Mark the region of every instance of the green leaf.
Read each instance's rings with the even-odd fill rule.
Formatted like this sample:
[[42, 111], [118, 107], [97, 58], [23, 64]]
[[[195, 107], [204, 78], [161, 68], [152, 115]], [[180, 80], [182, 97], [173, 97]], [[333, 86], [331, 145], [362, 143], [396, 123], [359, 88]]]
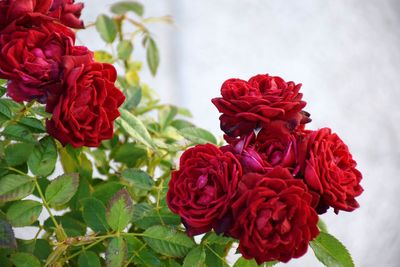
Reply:
[[123, 40], [118, 44], [117, 48], [118, 58], [122, 60], [127, 60], [129, 59], [131, 55], [133, 50], [133, 46], [131, 42], [132, 41]]
[[9, 144], [5, 149], [5, 159], [8, 165], [11, 166], [18, 166], [28, 161], [28, 159], [30, 156], [34, 148], [34, 144], [20, 143]]
[[23, 198], [29, 195], [33, 192], [35, 184], [32, 178], [28, 176], [10, 174], [0, 179], [0, 202], [2, 201], [4, 202], [18, 200]]
[[15, 266], [16, 267], [41, 267], [40, 261], [33, 255], [28, 253], [17, 252], [19, 253], [12, 254], [11, 257], [11, 261]]
[[154, 185], [154, 182], [148, 173], [139, 169], [126, 169], [121, 173], [122, 178], [129, 182], [132, 187], [133, 192], [138, 196], [143, 196], [153, 189]]
[[167, 128], [172, 122], [175, 117], [178, 113], [178, 108], [174, 106], [165, 106], [160, 109], [158, 114], [159, 120], [160, 125], [162, 130]]
[[212, 244], [211, 245], [207, 245], [205, 248], [206, 256], [206, 266], [221, 267], [229, 266], [221, 259], [224, 259], [226, 255], [226, 249], [227, 249], [226, 245]]
[[57, 160], [57, 149], [56, 144], [53, 138], [48, 136], [40, 140], [38, 144], [33, 151], [28, 160], [28, 165], [32, 173], [37, 176], [41, 176], [45, 177], [49, 175], [54, 171]]
[[98, 51], [94, 51], [94, 57], [96, 61], [104, 63], [108, 63], [113, 64], [115, 61], [112, 55], [106, 51], [102, 50], [96, 50]]
[[11, 119], [12, 115], [12, 113], [10, 109], [7, 104], [3, 101], [0, 101], [0, 114], [6, 118], [9, 119]]
[[235, 239], [221, 235], [218, 235], [214, 232], [208, 232], [202, 239], [202, 243], [215, 244], [223, 245], [227, 245], [229, 243], [234, 241]]
[[143, 122], [128, 111], [124, 109], [120, 109], [121, 117], [116, 121], [122, 129], [124, 129], [131, 137], [140, 142], [151, 148], [155, 148], [155, 146], [151, 137], [143, 123]]
[[35, 222], [38, 218], [42, 210], [42, 204], [36, 201], [30, 200], [24, 200], [17, 202], [13, 203], [7, 212], [7, 218], [10, 223], [15, 227], [21, 227], [28, 226]]
[[354, 265], [353, 261], [350, 254], [345, 247], [341, 242], [331, 235], [327, 233], [321, 232], [315, 239], [310, 242], [310, 245], [319, 261], [323, 263], [325, 266], [332, 267], [353, 267]]
[[25, 142], [35, 143], [36, 141], [31, 132], [29, 128], [22, 125], [15, 124], [11, 124], [6, 127], [3, 132], [3, 135], [8, 138], [12, 140], [20, 141]]
[[153, 251], [146, 247], [144, 243], [136, 237], [132, 236], [125, 236], [124, 238], [126, 242], [127, 246], [128, 256], [129, 259], [133, 258], [132, 262], [139, 266], [153, 266], [151, 267], [163, 266], [159, 258]]
[[77, 190], [79, 185], [79, 175], [75, 173], [70, 174], [65, 174], [60, 176], [53, 180], [47, 188], [45, 194], [46, 199], [50, 206], [55, 207], [63, 205], [69, 202], [69, 200], [73, 197]]
[[123, 107], [129, 110], [137, 107], [139, 104], [142, 98], [142, 91], [141, 87], [137, 86], [133, 86], [124, 92], [126, 97], [126, 101], [124, 102]]
[[140, 203], [135, 205], [134, 205], [132, 222], [138, 227], [142, 229], [146, 229], [152, 226], [162, 224], [174, 226], [180, 225], [181, 221], [180, 217], [178, 215], [174, 214], [166, 207], [159, 209], [147, 203]]
[[126, 244], [123, 238], [121, 237], [116, 237], [111, 239], [110, 243], [108, 245], [106, 252], [106, 266], [111, 267], [116, 267], [123, 266], [124, 261], [127, 253], [127, 249]]
[[15, 238], [14, 233], [10, 224], [6, 221], [2, 219], [0, 219], [0, 248], [11, 248], [13, 249], [17, 247], [16, 239]]
[[[65, 213], [64, 215], [60, 216], [54, 216], [55, 220], [61, 225], [65, 231], [66, 234], [70, 237], [74, 237], [81, 236], [85, 235], [87, 228], [87, 226], [83, 223], [81, 218], [74, 218], [72, 213]], [[44, 224], [46, 231], [51, 232], [55, 229], [55, 226], [51, 218], [48, 218], [45, 222]]]
[[125, 187], [123, 185], [119, 183], [114, 181], [110, 181], [110, 182], [101, 183], [101, 184], [95, 186], [92, 196], [102, 201], [104, 203], [102, 204], [107, 204], [111, 197], [113, 196], [120, 190]]
[[191, 250], [185, 258], [182, 267], [206, 267], [205, 262], [206, 256], [205, 251], [203, 246], [197, 246]]
[[37, 239], [35, 243], [35, 247], [33, 253], [38, 259], [44, 262], [45, 262], [48, 257], [52, 251], [52, 247], [50, 245], [48, 240], [42, 239]]
[[147, 151], [144, 145], [133, 143], [125, 143], [115, 149], [110, 155], [115, 161], [126, 164], [129, 167], [139, 167], [146, 163], [147, 157]]
[[97, 17], [97, 19], [95, 24], [97, 30], [104, 41], [108, 43], [112, 43], [115, 39], [117, 34], [117, 28], [114, 20], [107, 16], [107, 15], [102, 14]]
[[99, 200], [95, 198], [87, 198], [83, 200], [82, 201], [83, 205], [83, 209], [82, 214], [84, 220], [88, 227], [90, 227], [93, 231], [103, 233], [107, 232], [109, 227], [108, 226], [106, 219], [106, 210], [104, 204]]
[[27, 127], [33, 132], [36, 133], [45, 133], [46, 131], [45, 126], [44, 128], [43, 122], [35, 118], [31, 117], [22, 117], [18, 122], [18, 123]]
[[174, 120], [171, 124], [171, 126], [172, 126], [178, 130], [180, 130], [184, 128], [195, 127], [195, 125], [194, 124], [190, 122], [185, 120], [177, 119], [178, 120]]
[[110, 200], [107, 206], [106, 213], [106, 219], [111, 228], [116, 231], [122, 231], [128, 225], [131, 220], [133, 211], [133, 204], [130, 195], [126, 189], [122, 189], [115, 194]]
[[234, 267], [257, 267], [259, 266], [254, 259], [250, 260], [248, 260], [242, 257], [240, 257], [235, 263], [233, 266]]
[[152, 38], [149, 38], [147, 42], [147, 48], [146, 52], [147, 58], [147, 62], [150, 70], [153, 76], [155, 76], [157, 72], [157, 71], [160, 61], [159, 53], [158, 48], [155, 42]]
[[142, 16], [144, 11], [144, 9], [143, 5], [135, 1], [123, 1], [115, 3], [111, 7], [111, 12], [113, 12], [115, 14], [122, 15], [128, 12], [129, 11], [131, 11], [137, 14], [137, 15]]
[[149, 246], [155, 251], [163, 255], [173, 257], [184, 257], [195, 245], [194, 241], [190, 238], [183, 232], [170, 228], [166, 226], [154, 226], [149, 228], [143, 233], [144, 239]]
[[326, 224], [321, 218], [320, 216], [318, 222], [318, 227], [321, 232], [323, 232], [328, 233], [328, 229]]
[[217, 141], [213, 134], [206, 130], [201, 128], [194, 127], [190, 127], [188, 128], [184, 128], [179, 130], [179, 133], [183, 136], [190, 141], [191, 141], [196, 144], [204, 144], [208, 143], [217, 144]]
[[78, 259], [78, 266], [81, 267], [101, 267], [100, 259], [99, 258], [95, 252], [83, 250]]

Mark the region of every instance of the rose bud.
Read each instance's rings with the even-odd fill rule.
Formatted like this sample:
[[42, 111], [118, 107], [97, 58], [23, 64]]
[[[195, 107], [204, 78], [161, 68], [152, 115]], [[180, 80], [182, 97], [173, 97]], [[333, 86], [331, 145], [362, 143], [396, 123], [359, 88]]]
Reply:
[[220, 118], [221, 128], [226, 134], [233, 137], [247, 135], [259, 127], [267, 127], [272, 122], [281, 122], [287, 132], [291, 132], [301, 125], [310, 121], [308, 113], [302, 111], [307, 102], [302, 101], [302, 95], [299, 91], [302, 84], [297, 85], [292, 82], [286, 82], [279, 77], [271, 76], [267, 75], [258, 75], [251, 78], [248, 82], [238, 79], [230, 79], [224, 82], [221, 89], [221, 93], [222, 97], [214, 98], [212, 102], [222, 114]]
[[[356, 163], [353, 159], [347, 147], [337, 134], [331, 133], [331, 129], [327, 128], [323, 128], [317, 131], [309, 131], [309, 142], [304, 173], [304, 180], [310, 189], [321, 195], [319, 206], [321, 207], [328, 206], [333, 207], [336, 213], [340, 210], [351, 211], [359, 207], [359, 203], [354, 199], [364, 191], [360, 184], [362, 177], [361, 173], [356, 168]], [[322, 209], [321, 213], [325, 212]]]
[[265, 262], [277, 260], [283, 262], [287, 262], [293, 258], [298, 258], [305, 254], [310, 241], [316, 237], [319, 233], [317, 225], [318, 217], [315, 211], [312, 207], [312, 197], [303, 181], [293, 177], [286, 168], [276, 167], [267, 174], [249, 173], [243, 176], [239, 184], [238, 191], [232, 205], [232, 209], [234, 224], [227, 234], [233, 237], [239, 239], [239, 250], [245, 259], [250, 259], [254, 258], [259, 265]]
[[210, 231], [213, 228], [220, 232], [224, 232], [229, 226], [231, 222], [228, 212], [232, 198], [235, 194], [239, 180], [242, 174], [242, 170], [238, 159], [230, 152], [224, 152], [214, 145], [208, 144], [203, 145], [198, 145], [185, 151], [180, 158], [180, 169], [173, 172], [169, 185], [169, 189], [167, 193], [167, 202], [170, 209], [175, 213], [181, 216], [183, 223], [187, 229], [188, 235], [192, 236]]
[[87, 146], [92, 147], [98, 147], [101, 141], [112, 138], [113, 134], [114, 121], [120, 114], [118, 110], [126, 98], [121, 91], [115, 87], [115, 83], [117, 76], [115, 68], [110, 64], [93, 62], [92, 53], [84, 56], [65, 56], [63, 63], [64, 72], [62, 93], [59, 97], [58, 101], [52, 101], [48, 103], [47, 111], [53, 113], [51, 119], [46, 123], [48, 133], [60, 141], [63, 145], [70, 144], [75, 147]]

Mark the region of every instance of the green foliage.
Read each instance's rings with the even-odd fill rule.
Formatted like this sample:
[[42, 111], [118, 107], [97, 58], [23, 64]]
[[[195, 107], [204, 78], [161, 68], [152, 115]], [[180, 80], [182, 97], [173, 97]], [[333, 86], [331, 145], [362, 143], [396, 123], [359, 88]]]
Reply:
[[319, 261], [321, 261], [325, 266], [332, 267], [353, 267], [354, 265], [353, 261], [349, 253], [343, 244], [330, 234], [322, 232], [312, 241], [311, 241], [310, 245]]
[[[166, 200], [166, 195], [172, 171], [177, 168], [178, 156], [190, 146], [208, 143], [217, 144], [217, 140], [212, 133], [195, 125], [190, 120], [191, 112], [184, 108], [162, 103], [153, 89], [141, 79], [145, 70], [154, 76], [159, 71], [161, 52], [150, 27], [155, 22], [171, 23], [170, 17], [146, 17], [144, 7], [139, 1], [119, 1], [111, 5], [111, 15], [99, 15], [93, 25], [106, 44], [103, 49], [94, 52], [95, 61], [117, 65], [119, 71], [116, 86], [122, 90], [126, 98], [114, 127], [115, 135], [95, 148], [64, 146], [46, 133], [46, 120], [52, 115], [45, 112], [45, 106], [35, 101], [27, 103], [16, 103], [6, 96], [7, 81], [0, 79], [0, 266], [72, 266], [91, 267], [108, 266], [201, 267], [205, 266], [220, 267], [228, 266], [226, 258], [232, 246], [237, 240], [211, 232], [203, 236], [200, 244], [186, 234], [180, 217], [169, 210]], [[326, 266], [354, 266], [346, 250], [337, 240], [328, 234], [321, 220], [318, 225], [322, 233], [310, 244], [316, 255]], [[13, 228], [29, 226], [37, 231], [31, 240], [16, 239]], [[257, 266], [254, 260], [239, 259], [233, 266]], [[140, 58], [142, 45], [146, 55], [144, 59]], [[263, 266], [273, 266], [273, 261]]]

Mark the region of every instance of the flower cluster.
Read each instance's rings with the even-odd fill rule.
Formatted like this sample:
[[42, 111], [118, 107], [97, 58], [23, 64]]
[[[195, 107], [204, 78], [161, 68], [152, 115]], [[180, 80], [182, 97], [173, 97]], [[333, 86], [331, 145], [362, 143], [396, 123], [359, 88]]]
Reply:
[[118, 108], [126, 98], [123, 94], [114, 84], [117, 77], [115, 68], [111, 65], [95, 62], [92, 52], [87, 47], [75, 45], [75, 32], [69, 28], [83, 28], [83, 23], [79, 18], [83, 7], [83, 3], [74, 3], [74, 0], [0, 0], [0, 78], [9, 80], [7, 87], [7, 95], [18, 102], [35, 100], [46, 105], [46, 111], [52, 114], [51, 119], [47, 121], [47, 129], [49, 134], [60, 141], [63, 145], [70, 144], [75, 147], [88, 146], [97, 147], [102, 140], [111, 138], [113, 134], [113, 122], [119, 115]]
[[363, 192], [360, 182], [362, 177], [347, 147], [339, 137], [328, 128], [321, 129], [314, 131], [305, 129], [305, 124], [310, 122], [310, 114], [303, 110], [306, 104], [299, 93], [301, 85], [268, 75], [258, 75], [247, 81], [236, 79], [229, 79], [222, 86], [221, 92], [222, 96], [211, 100], [221, 113], [220, 122], [228, 145], [221, 147], [209, 144], [195, 146], [184, 152], [180, 160], [180, 168], [172, 173], [167, 196], [167, 201], [170, 209], [180, 215], [189, 235], [201, 234], [214, 229], [217, 233], [221, 233], [239, 240], [239, 250], [246, 259], [254, 258], [259, 263], [275, 260], [285, 262], [303, 255], [307, 250], [309, 242], [319, 234], [318, 224], [318, 214], [322, 214], [331, 206], [337, 214], [340, 211], [352, 211], [359, 206], [355, 198]]

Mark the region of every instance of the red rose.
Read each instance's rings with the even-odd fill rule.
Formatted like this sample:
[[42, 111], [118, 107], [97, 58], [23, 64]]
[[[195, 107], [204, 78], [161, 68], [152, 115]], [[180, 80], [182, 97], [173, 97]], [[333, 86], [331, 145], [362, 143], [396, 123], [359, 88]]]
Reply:
[[[0, 31], [15, 21], [22, 19], [27, 15], [32, 16], [37, 16], [41, 15], [50, 17], [59, 21], [69, 27], [76, 28], [83, 28], [83, 22], [79, 20], [81, 13], [81, 11], [84, 5], [81, 3], [74, 4], [74, 0], [4, 0], [0, 0]], [[31, 25], [24, 25], [28, 27]]]
[[180, 159], [180, 166], [179, 170], [173, 172], [169, 185], [169, 189], [167, 193], [167, 202], [170, 209], [175, 213], [181, 216], [183, 223], [187, 229], [187, 233], [191, 236], [207, 232], [213, 228], [220, 232], [225, 231], [227, 222], [225, 216], [230, 206], [231, 200], [235, 194], [238, 182], [242, 174], [242, 170], [240, 164], [233, 154], [229, 152], [224, 152], [214, 145], [207, 144], [205, 145], [198, 145], [185, 151]]
[[352, 211], [360, 206], [355, 198], [363, 192], [363, 188], [359, 185], [362, 178], [361, 174], [356, 168], [356, 163], [353, 159], [347, 147], [339, 137], [328, 128], [323, 128], [317, 131], [310, 131], [309, 136], [309, 144], [304, 173], [304, 179], [309, 188], [321, 195], [320, 206], [328, 205], [334, 208], [336, 213], [339, 210]]
[[45, 104], [49, 91], [56, 90], [60, 83], [62, 71], [61, 67], [62, 59], [64, 55], [73, 53], [73, 51], [79, 49], [74, 47], [75, 35], [70, 29], [59, 24], [38, 17], [34, 18], [26, 17], [24, 21], [29, 20], [30, 27], [21, 26], [17, 23], [12, 24], [4, 30], [0, 36], [0, 78], [6, 79], [10, 80], [8, 87], [8, 95], [13, 99], [18, 102], [36, 99]]
[[255, 258], [258, 264], [269, 261], [277, 260], [283, 262], [287, 262], [293, 258], [297, 258], [305, 254], [310, 241], [318, 235], [319, 231], [317, 227], [318, 217], [315, 211], [311, 206], [312, 196], [307, 192], [307, 188], [301, 180], [293, 178], [289, 171], [281, 167], [277, 167], [267, 174], [262, 174], [250, 173], [243, 176], [239, 184], [238, 192], [232, 205], [233, 216], [235, 224], [227, 234], [233, 237], [239, 239], [239, 249], [243, 256], [248, 259]]
[[46, 110], [53, 113], [51, 120], [47, 121], [47, 130], [52, 136], [60, 141], [63, 145], [70, 144], [75, 147], [87, 146], [92, 147], [97, 147], [102, 140], [109, 139], [113, 137], [113, 122], [119, 115], [118, 107], [124, 102], [125, 97], [120, 90], [116, 88], [114, 84], [117, 76], [115, 68], [112, 65], [93, 62], [91, 54], [84, 56], [64, 56], [64, 64], [63, 91], [58, 100], [49, 102]]
[[228, 136], [239, 136], [246, 135], [258, 127], [266, 127], [270, 122], [277, 121], [281, 122], [289, 132], [295, 129], [300, 125], [310, 121], [308, 113], [301, 111], [306, 104], [302, 99], [302, 94], [299, 92], [301, 85], [290, 82], [286, 82], [279, 77], [271, 76], [267, 75], [258, 75], [251, 78], [248, 82], [238, 79], [230, 79], [224, 82], [221, 89], [221, 93], [222, 97], [212, 99], [213, 103], [222, 114], [220, 118], [221, 128]]
[[50, 9], [49, 15], [52, 17], [59, 19], [62, 23], [69, 27], [80, 29], [78, 28], [84, 28], [84, 24], [82, 20], [79, 19], [81, 15], [82, 9], [84, 8], [84, 4], [82, 3], [73, 3], [76, 1], [72, 0], [53, 0], [53, 3]]

